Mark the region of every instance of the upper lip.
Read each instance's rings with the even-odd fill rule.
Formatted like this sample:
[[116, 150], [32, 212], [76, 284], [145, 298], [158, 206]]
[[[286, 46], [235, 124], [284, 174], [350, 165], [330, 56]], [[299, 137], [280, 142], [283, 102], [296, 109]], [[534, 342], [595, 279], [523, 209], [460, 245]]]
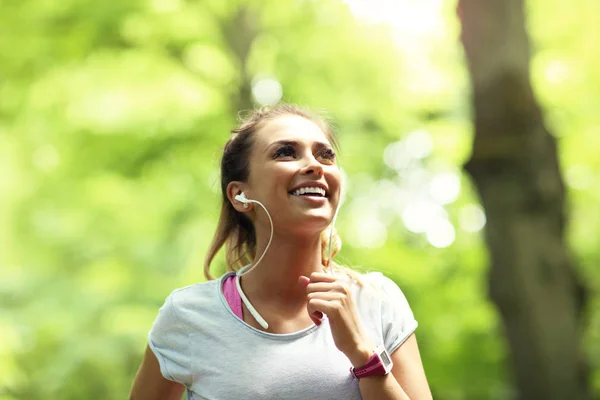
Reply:
[[297, 190], [302, 188], [313, 187], [321, 188], [326, 191], [325, 192], [325, 197], [329, 196], [328, 195], [328, 190], [327, 186], [322, 183], [318, 182], [307, 182], [300, 184], [295, 187], [288, 192], [292, 193]]

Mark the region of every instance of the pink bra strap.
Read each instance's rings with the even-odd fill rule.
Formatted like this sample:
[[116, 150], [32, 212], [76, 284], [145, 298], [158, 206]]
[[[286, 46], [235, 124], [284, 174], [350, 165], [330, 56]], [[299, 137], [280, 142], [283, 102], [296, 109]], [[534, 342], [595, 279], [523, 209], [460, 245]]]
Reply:
[[234, 274], [227, 277], [223, 284], [222, 290], [225, 298], [230, 308], [237, 317], [243, 320], [242, 305], [242, 300], [236, 286], [236, 275]]

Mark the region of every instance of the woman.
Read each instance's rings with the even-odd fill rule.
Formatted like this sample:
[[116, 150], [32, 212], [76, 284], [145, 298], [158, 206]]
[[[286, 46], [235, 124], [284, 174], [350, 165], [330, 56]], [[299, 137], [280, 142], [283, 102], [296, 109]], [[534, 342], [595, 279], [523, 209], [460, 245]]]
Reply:
[[[381, 274], [360, 275], [330, 261], [339, 248], [339, 239], [331, 234], [341, 192], [341, 174], [335, 158], [336, 141], [330, 126], [322, 119], [294, 106], [280, 105], [273, 108], [257, 110], [236, 129], [225, 147], [221, 165], [222, 210], [217, 231], [206, 259], [205, 272], [209, 281], [176, 290], [167, 298], [149, 334], [149, 345], [133, 386], [130, 398], [135, 400], [179, 399], [185, 389], [189, 399], [359, 399], [370, 400], [431, 398], [414, 333], [417, 323], [400, 289]], [[211, 280], [210, 265], [215, 255], [225, 243], [229, 272], [218, 280]]]

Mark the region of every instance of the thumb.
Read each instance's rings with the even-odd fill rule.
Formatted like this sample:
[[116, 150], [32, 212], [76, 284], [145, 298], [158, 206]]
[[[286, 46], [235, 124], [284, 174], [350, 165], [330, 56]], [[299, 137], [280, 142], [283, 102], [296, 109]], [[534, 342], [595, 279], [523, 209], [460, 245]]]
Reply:
[[298, 280], [299, 284], [300, 284], [305, 287], [310, 283], [310, 278], [301, 275]]

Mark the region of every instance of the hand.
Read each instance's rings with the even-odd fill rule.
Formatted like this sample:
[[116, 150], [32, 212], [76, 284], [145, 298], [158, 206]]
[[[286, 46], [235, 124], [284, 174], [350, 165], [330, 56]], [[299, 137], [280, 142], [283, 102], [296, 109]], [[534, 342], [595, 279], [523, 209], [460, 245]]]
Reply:
[[325, 273], [313, 272], [310, 277], [300, 276], [299, 282], [306, 287], [308, 303], [307, 310], [311, 318], [316, 325], [321, 325], [324, 313], [328, 317], [335, 346], [346, 355], [355, 367], [364, 365], [372, 354], [374, 347], [367, 337], [361, 325], [349, 285], [336, 277]]

